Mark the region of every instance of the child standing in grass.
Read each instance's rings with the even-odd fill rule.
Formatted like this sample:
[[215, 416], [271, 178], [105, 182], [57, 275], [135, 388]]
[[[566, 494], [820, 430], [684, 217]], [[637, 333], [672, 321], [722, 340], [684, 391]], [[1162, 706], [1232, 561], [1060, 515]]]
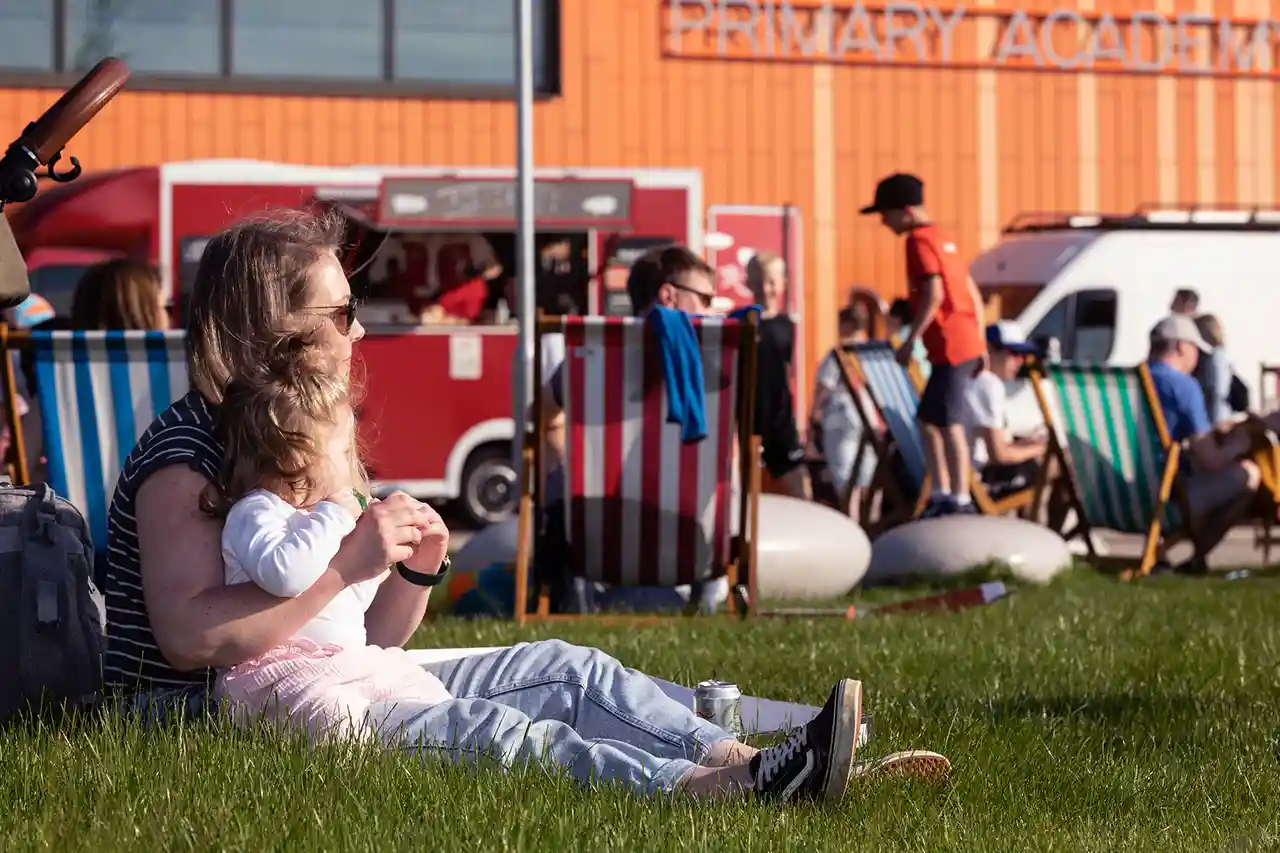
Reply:
[[[362, 511], [366, 489], [356, 450], [349, 381], [318, 359], [315, 348], [299, 335], [285, 338], [254, 380], [232, 383], [218, 412], [226, 453], [221, 479], [204, 495], [203, 510], [225, 519], [222, 540], [227, 585], [253, 583], [278, 597], [297, 597], [323, 576]], [[441, 682], [412, 661], [403, 649], [368, 646], [364, 616], [387, 574], [347, 587], [287, 642], [248, 662], [219, 672], [217, 691], [241, 716], [259, 716], [304, 727], [318, 739], [339, 735], [369, 735], [385, 721], [368, 719], [369, 704], [403, 701], [434, 703], [451, 698]], [[447, 547], [447, 531], [433, 531], [430, 524], [421, 529], [421, 542], [403, 565], [411, 572], [440, 565]]]

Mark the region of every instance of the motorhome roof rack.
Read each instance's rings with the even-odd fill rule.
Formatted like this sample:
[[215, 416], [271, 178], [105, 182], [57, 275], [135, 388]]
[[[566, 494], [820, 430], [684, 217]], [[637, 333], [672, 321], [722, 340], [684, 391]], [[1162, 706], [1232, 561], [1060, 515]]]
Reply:
[[1280, 208], [1213, 206], [1200, 205], [1186, 206], [1153, 204], [1149, 203], [1138, 206], [1130, 213], [1073, 213], [1031, 212], [1019, 214], [1003, 229], [1003, 233], [1028, 233], [1067, 230], [1137, 230], [1280, 231]]

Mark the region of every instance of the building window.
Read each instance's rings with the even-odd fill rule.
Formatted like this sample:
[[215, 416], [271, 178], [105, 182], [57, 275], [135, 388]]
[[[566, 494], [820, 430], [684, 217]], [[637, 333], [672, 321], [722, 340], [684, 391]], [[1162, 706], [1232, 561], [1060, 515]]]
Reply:
[[384, 0], [257, 0], [253, 2], [238, 2], [233, 9], [231, 74], [256, 77], [331, 78], [349, 80], [380, 80], [383, 75]]
[[54, 38], [56, 29], [54, 11], [48, 0], [3, 0], [0, 4], [0, 67], [22, 71], [49, 72], [55, 70]]
[[[515, 11], [513, 0], [395, 0], [394, 64], [393, 77], [399, 81], [456, 82], [511, 86], [516, 82]], [[534, 0], [534, 67], [535, 89], [547, 90], [548, 52], [546, 48], [547, 4]]]
[[[48, 85], [47, 76], [62, 76], [67, 83], [108, 55], [122, 58], [132, 70], [130, 88], [342, 94], [433, 94], [509, 98], [516, 82], [514, 3], [510, 0], [0, 0], [0, 85]], [[534, 0], [534, 90], [543, 95], [559, 93], [559, 0]]]
[[64, 0], [65, 64], [69, 71], [85, 72], [105, 56], [116, 56], [124, 60], [135, 74], [212, 75], [221, 71], [221, 0]]

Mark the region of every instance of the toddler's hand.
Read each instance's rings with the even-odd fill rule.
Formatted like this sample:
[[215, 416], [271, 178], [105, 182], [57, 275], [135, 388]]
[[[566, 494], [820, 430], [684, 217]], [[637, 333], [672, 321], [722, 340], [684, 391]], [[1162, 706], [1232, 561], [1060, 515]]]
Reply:
[[420, 518], [417, 525], [423, 537], [410, 557], [403, 562], [409, 570], [430, 574], [436, 573], [448, 552], [449, 538], [449, 531], [438, 512], [424, 502], [421, 506]]
[[337, 504], [349, 512], [354, 519], [358, 519], [361, 515], [363, 511], [357, 498], [353, 490], [349, 488], [345, 488], [339, 490], [324, 500]]

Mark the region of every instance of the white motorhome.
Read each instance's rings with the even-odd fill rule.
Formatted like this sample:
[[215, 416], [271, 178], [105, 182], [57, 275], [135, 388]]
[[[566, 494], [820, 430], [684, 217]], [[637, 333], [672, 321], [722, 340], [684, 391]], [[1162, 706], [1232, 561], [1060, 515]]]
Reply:
[[1226, 348], [1235, 371], [1248, 387], [1254, 410], [1275, 405], [1276, 386], [1261, 387], [1261, 366], [1280, 362], [1280, 333], [1274, 325], [1280, 314], [1280, 210], [1139, 209], [1128, 215], [1021, 215], [1005, 228], [1000, 243], [974, 259], [970, 274], [1001, 317], [1016, 319], [1030, 337], [1063, 360], [1133, 366], [1148, 357], [1149, 331], [1168, 311], [1176, 290], [1193, 289], [1200, 295], [1199, 312], [1216, 314], [1223, 326]]

